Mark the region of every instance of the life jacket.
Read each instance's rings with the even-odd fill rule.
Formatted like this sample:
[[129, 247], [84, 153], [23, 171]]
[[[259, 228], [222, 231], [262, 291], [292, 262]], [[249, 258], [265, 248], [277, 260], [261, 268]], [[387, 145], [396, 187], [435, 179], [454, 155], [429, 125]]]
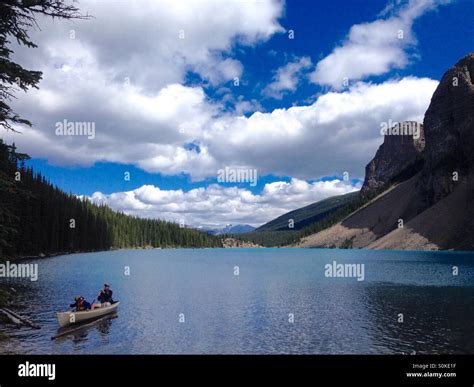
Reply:
[[81, 299], [76, 302], [76, 310], [79, 311], [85, 310], [85, 299]]

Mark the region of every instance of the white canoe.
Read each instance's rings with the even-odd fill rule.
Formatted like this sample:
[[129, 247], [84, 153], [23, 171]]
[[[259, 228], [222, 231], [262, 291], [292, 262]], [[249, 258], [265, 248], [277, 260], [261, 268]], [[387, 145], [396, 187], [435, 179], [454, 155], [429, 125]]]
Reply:
[[97, 308], [93, 310], [82, 311], [76, 312], [58, 312], [57, 317], [60, 327], [64, 327], [70, 325], [76, 324], [101, 317], [105, 315], [113, 312], [117, 310], [119, 303], [120, 302], [116, 302], [109, 306], [105, 307]]

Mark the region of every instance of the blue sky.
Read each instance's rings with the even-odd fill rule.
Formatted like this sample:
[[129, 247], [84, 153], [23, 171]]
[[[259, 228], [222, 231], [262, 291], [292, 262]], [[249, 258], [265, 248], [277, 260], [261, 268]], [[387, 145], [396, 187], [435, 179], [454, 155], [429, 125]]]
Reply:
[[[33, 37], [40, 47], [35, 50], [16, 48], [16, 58], [27, 66], [41, 69], [45, 75], [39, 90], [19, 96], [15, 109], [33, 121], [33, 128], [19, 128], [22, 134], [6, 134], [4, 140], [15, 143], [32, 156], [31, 165], [64, 190], [107, 203], [113, 208], [142, 216], [181, 220], [195, 227], [217, 227], [230, 223], [246, 223], [258, 225], [286, 212], [332, 195], [345, 193], [358, 189], [364, 176], [364, 168], [383, 140], [379, 130], [381, 122], [414, 119], [421, 121], [437, 83], [445, 71], [473, 48], [473, 2], [468, 0], [450, 1], [423, 0], [401, 1], [288, 1], [266, 0], [259, 2], [230, 1], [225, 9], [216, 1], [189, 0], [183, 9], [165, 0], [145, 0], [127, 10], [123, 1], [111, 7], [91, 0], [80, 3], [80, 7], [96, 17], [92, 20], [71, 23], [40, 20], [41, 31], [33, 31]], [[95, 135], [92, 140], [82, 136], [57, 136], [54, 127], [62, 121], [94, 123]], [[258, 172], [257, 184], [217, 181], [217, 170], [227, 167]], [[130, 172], [130, 180], [123, 179], [126, 172]], [[350, 177], [346, 182], [342, 177], [345, 172]]]

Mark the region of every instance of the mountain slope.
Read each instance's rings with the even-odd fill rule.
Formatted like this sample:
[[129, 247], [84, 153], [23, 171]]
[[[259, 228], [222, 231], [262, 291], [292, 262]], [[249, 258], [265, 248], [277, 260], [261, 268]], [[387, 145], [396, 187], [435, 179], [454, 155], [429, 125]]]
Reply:
[[346, 204], [352, 201], [358, 196], [359, 192], [353, 192], [343, 195], [334, 196], [295, 210], [289, 212], [259, 227], [256, 231], [285, 231], [289, 230], [289, 224], [290, 220], [293, 220], [294, 224], [293, 230], [299, 230], [311, 224], [321, 220], [330, 215]]
[[[298, 246], [305, 247], [335, 247], [348, 246], [358, 248], [411, 249], [448, 249], [467, 250], [474, 249], [474, 129], [474, 53], [471, 53], [446, 72], [434, 94], [424, 119], [425, 149], [420, 155], [423, 162], [409, 168], [411, 173], [402, 175], [410, 178], [404, 180], [399, 178], [392, 182], [392, 186], [365, 206], [337, 224], [322, 231], [302, 239]], [[379, 160], [372, 165], [389, 165], [399, 153], [395, 152], [383, 152], [388, 159]]]
[[408, 180], [390, 188], [370, 201], [369, 203], [353, 213], [339, 223], [320, 232], [309, 236], [305, 238], [301, 241], [300, 247], [340, 247], [344, 245], [349, 245], [354, 248], [361, 248], [366, 246], [397, 228], [399, 219], [407, 220], [412, 218], [422, 211], [423, 206], [423, 202], [422, 198], [416, 198], [411, 195], [415, 188], [418, 175], [417, 175]]
[[400, 249], [419, 250], [444, 249], [469, 250], [473, 248], [473, 242], [472, 231], [474, 228], [474, 206], [457, 205], [460, 203], [473, 203], [474, 199], [471, 188], [466, 184], [462, 183], [450, 194], [405, 224], [403, 228], [394, 230], [368, 245], [367, 247], [373, 249]]

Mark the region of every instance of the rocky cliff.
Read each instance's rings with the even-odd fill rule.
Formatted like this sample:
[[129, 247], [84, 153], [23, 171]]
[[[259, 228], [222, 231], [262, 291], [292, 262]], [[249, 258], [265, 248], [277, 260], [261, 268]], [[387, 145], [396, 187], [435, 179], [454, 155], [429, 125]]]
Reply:
[[391, 183], [400, 180], [405, 180], [409, 177], [413, 176], [422, 167], [423, 161], [422, 153], [425, 146], [425, 141], [423, 125], [419, 123], [411, 121], [408, 121], [397, 124], [385, 131], [384, 142], [379, 148], [374, 158], [366, 165], [365, 180], [360, 193], [365, 196], [372, 194]]
[[362, 194], [366, 195], [393, 182], [392, 186], [338, 224], [301, 240], [300, 247], [339, 247], [349, 245], [355, 248], [394, 249], [441, 249], [474, 250], [474, 53], [470, 53], [445, 73], [433, 96], [423, 122], [424, 139], [417, 142], [410, 136], [386, 136], [374, 159], [368, 165]]
[[425, 197], [428, 205], [432, 205], [450, 193], [460, 184], [470, 184], [474, 167], [474, 53], [470, 53], [445, 73], [433, 96], [429, 107], [425, 114], [424, 123], [426, 142], [425, 158], [426, 162], [420, 180], [419, 188]]

